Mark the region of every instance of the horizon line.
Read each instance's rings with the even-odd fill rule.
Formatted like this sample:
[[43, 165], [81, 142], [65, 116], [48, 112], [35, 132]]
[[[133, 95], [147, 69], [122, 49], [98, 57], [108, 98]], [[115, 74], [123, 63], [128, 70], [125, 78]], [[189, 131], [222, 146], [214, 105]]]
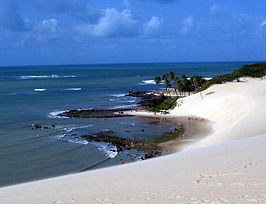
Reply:
[[114, 63], [90, 63], [86, 64], [84, 63], [78, 64], [72, 63], [74, 64], [37, 64], [19, 65], [0, 65], [0, 68], [15, 67], [36, 67], [43, 66], [47, 67], [52, 66], [91, 66], [98, 65], [96, 66], [113, 65], [126, 65], [130, 64], [134, 65], [139, 64], [173, 64], [192, 63], [231, 63], [235, 62], [237, 63], [244, 62], [251, 63], [266, 62], [266, 60], [249, 60], [245, 61], [239, 60], [233, 61], [229, 60], [231, 61], [194, 61], [188, 62], [190, 61], [174, 62], [138, 62], [118, 63], [120, 62]]

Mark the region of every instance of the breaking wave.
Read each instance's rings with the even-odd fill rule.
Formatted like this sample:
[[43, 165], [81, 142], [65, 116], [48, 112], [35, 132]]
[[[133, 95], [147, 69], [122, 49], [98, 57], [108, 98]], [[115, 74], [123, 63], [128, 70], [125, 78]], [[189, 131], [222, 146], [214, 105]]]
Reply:
[[69, 91], [79, 91], [83, 89], [81, 88], [67, 88], [62, 90]]
[[72, 75], [60, 76], [56, 74], [51, 74], [53, 75], [35, 75], [21, 76], [17, 77], [22, 80], [37, 79], [43, 79], [56, 78], [54, 79], [63, 78], [73, 78], [77, 77], [76, 75]]
[[37, 92], [42, 92], [48, 90], [46, 89], [41, 89], [35, 88], [34, 91]]

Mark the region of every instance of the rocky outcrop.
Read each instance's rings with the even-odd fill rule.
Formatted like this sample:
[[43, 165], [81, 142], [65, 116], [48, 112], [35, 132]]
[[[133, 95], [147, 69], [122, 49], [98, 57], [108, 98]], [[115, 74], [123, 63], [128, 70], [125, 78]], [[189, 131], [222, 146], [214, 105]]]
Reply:
[[146, 159], [160, 156], [162, 154], [163, 148], [160, 144], [183, 136], [184, 132], [184, 129], [182, 125], [180, 128], [176, 128], [173, 132], [170, 132], [166, 133], [159, 137], [147, 140], [136, 140], [117, 137], [113, 135], [109, 134], [105, 132], [102, 132], [95, 135], [85, 135], [81, 137], [87, 140], [87, 141], [104, 142], [109, 143], [115, 146], [116, 146], [118, 152], [126, 150], [135, 150], [139, 151], [144, 152], [145, 156], [146, 157], [142, 159]]
[[129, 109], [124, 109], [106, 110], [99, 110], [95, 109], [85, 110], [81, 110], [75, 109], [77, 110], [71, 110], [64, 112], [58, 115], [62, 117], [67, 117], [71, 118], [75, 117], [76, 118], [108, 118], [123, 117], [127, 116], [127, 117], [129, 116], [125, 115], [124, 114], [125, 111], [129, 111]]
[[44, 125], [36, 124], [32, 124], [28, 126], [31, 127], [32, 130], [43, 129], [51, 129], [56, 127], [54, 124], [50, 125]]

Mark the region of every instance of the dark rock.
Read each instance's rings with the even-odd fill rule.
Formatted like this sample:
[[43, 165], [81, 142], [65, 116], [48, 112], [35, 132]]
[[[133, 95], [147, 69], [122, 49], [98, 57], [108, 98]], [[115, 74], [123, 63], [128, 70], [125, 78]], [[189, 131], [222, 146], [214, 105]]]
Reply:
[[102, 142], [109, 143], [117, 147], [118, 152], [126, 150], [132, 150], [132, 149], [146, 153], [145, 154], [145, 158], [151, 158], [160, 156], [163, 150], [163, 149], [159, 144], [161, 143], [158, 143], [154, 142], [154, 139], [146, 140], [137, 140], [122, 138], [118, 137], [108, 134], [106, 132], [102, 132], [92, 135], [85, 135], [81, 136], [88, 141]]
[[128, 116], [124, 114], [124, 111], [128, 111], [132, 109], [123, 109], [105, 110], [96, 110], [98, 109], [83, 110], [77, 109], [79, 110], [70, 110], [63, 113], [59, 114], [59, 116], [68, 117], [73, 118], [71, 117], [84, 118], [108, 118], [123, 117]]
[[126, 94], [126, 96], [137, 97], [145, 97], [147, 95], [149, 95], [147, 94], [152, 92], [142, 92], [138, 91], [136, 92], [130, 92]]

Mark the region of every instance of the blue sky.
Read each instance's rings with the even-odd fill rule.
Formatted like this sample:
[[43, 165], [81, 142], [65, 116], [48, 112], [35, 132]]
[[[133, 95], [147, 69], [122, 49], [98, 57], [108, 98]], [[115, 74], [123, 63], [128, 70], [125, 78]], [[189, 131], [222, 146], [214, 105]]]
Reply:
[[106, 63], [155, 62], [186, 62], [209, 61], [257, 61], [266, 60], [266, 0], [260, 0], [124, 0], [4, 0], [0, 0], [0, 66], [13, 65], [58, 64], [83, 64]]

